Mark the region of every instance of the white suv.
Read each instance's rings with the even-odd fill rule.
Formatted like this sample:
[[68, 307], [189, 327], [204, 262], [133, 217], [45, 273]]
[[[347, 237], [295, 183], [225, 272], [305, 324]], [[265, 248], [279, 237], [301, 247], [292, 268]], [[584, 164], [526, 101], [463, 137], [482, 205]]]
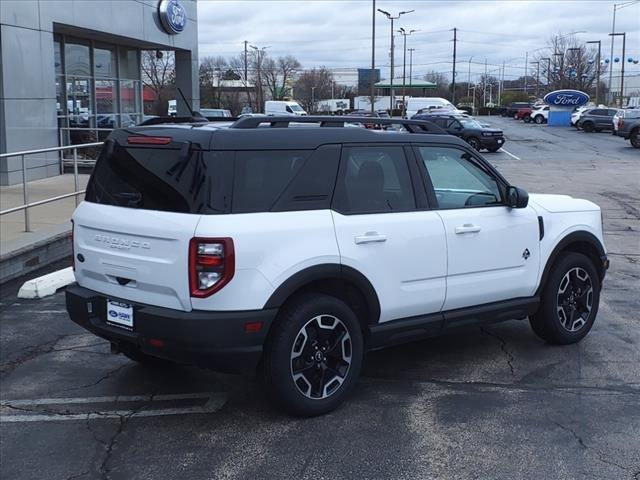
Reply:
[[549, 114], [550, 107], [547, 105], [541, 105], [536, 107], [534, 106], [530, 114], [530, 121], [535, 122], [533, 123], [540, 124], [547, 123]]
[[142, 362], [168, 360], [199, 365], [223, 371], [259, 370], [269, 392], [285, 410], [300, 415], [318, 415], [338, 407], [356, 382], [365, 350], [445, 333], [460, 327], [528, 317], [535, 333], [550, 343], [569, 344], [581, 340], [591, 328], [597, 313], [601, 286], [608, 263], [604, 248], [600, 208], [591, 202], [562, 195], [531, 195], [513, 186], [465, 142], [424, 121], [363, 118], [360, 123], [402, 124], [405, 132], [344, 127], [344, 119], [333, 117], [245, 117], [227, 128], [210, 124], [169, 124], [116, 130], [109, 136], [88, 185], [86, 197], [74, 213], [74, 264], [77, 283], [66, 288], [67, 309], [73, 321], [111, 342], [114, 350]]

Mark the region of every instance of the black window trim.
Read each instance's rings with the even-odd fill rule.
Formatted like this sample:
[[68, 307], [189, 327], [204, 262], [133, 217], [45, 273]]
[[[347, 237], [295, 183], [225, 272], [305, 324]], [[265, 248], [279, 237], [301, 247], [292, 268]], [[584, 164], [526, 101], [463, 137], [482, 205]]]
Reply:
[[429, 200], [432, 205], [434, 210], [463, 210], [479, 208], [488, 208], [503, 207], [507, 206], [504, 200], [500, 203], [496, 204], [478, 205], [473, 205], [456, 208], [444, 208], [439, 205], [430, 175], [423, 161], [418, 149], [421, 147], [436, 147], [451, 148], [459, 150], [469, 154], [482, 167], [486, 170], [488, 174], [494, 178], [504, 191], [510, 184], [489, 162], [476, 152], [463, 146], [457, 144], [435, 143], [428, 143], [414, 142], [412, 146], [417, 163], [422, 176]]
[[[411, 168], [412, 158], [414, 158], [407, 155], [407, 148], [411, 149], [410, 143], [382, 142], [366, 142], [364, 143], [342, 143], [340, 155], [340, 159], [334, 192], [332, 197], [330, 206], [331, 210], [345, 216], [362, 215], [388, 214], [413, 212], [425, 210], [429, 210], [429, 207], [422, 208], [418, 208], [418, 196], [416, 192], [416, 185], [420, 181], [414, 181], [415, 170]], [[345, 150], [349, 148], [356, 148], [359, 147], [399, 147], [402, 149], [410, 179], [414, 201], [414, 207], [409, 209], [400, 210], [384, 211], [356, 212], [345, 211], [339, 208], [336, 204], [336, 194], [340, 189], [344, 189], [344, 182], [346, 169]]]

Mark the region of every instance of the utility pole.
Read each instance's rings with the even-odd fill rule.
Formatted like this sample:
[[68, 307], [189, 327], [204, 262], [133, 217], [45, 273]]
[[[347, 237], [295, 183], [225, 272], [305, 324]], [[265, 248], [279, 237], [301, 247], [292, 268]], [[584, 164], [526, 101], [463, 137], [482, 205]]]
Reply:
[[596, 41], [587, 41], [586, 44], [593, 44], [598, 43], [598, 51], [596, 63], [596, 106], [598, 106], [600, 102], [599, 89], [600, 79], [601, 67], [600, 62], [601, 64], [601, 41], [600, 40]]
[[385, 15], [391, 22], [391, 56], [390, 61], [391, 65], [390, 72], [390, 117], [393, 113], [394, 101], [394, 90], [393, 86], [394, 72], [394, 27], [394, 20], [399, 19], [402, 15], [414, 12], [416, 10], [403, 11], [399, 12], [396, 16], [392, 16], [390, 13], [380, 9], [377, 9], [377, 11]]
[[534, 62], [530, 62], [533, 64], [531, 65], [536, 65], [536, 88], [535, 92], [536, 100], [539, 96], [539, 78], [540, 62], [538, 61]]
[[524, 89], [525, 94], [528, 94], [528, 87], [527, 83], [528, 73], [528, 50], [525, 54], [525, 62]]
[[401, 27], [398, 31], [403, 37], [404, 44], [403, 47], [403, 82], [402, 97], [403, 107], [402, 116], [404, 117], [406, 113], [405, 99], [406, 93], [406, 57], [407, 47], [406, 49], [407, 36], [409, 36], [413, 33], [417, 31], [412, 29], [408, 32]]
[[541, 60], [546, 60], [547, 62], [547, 89], [551, 88], [550, 87], [550, 82], [551, 58], [549, 57], [544, 57], [546, 58], [541, 58]]
[[413, 60], [412, 62], [413, 55], [413, 51], [415, 51], [415, 48], [409, 48], [410, 55], [409, 72], [409, 84], [410, 94], [412, 90], [412, 66]]
[[375, 72], [375, 20], [376, 4], [376, 0], [372, 0], [372, 41], [371, 46], [372, 50], [370, 78], [370, 94], [371, 112], [373, 115], [374, 111], [375, 96], [374, 94]]
[[471, 62], [473, 58], [473, 56], [472, 55], [469, 59], [468, 64], [468, 80], [467, 97], [469, 97], [470, 96], [471, 82], [470, 83], [471, 75]]
[[[624, 80], [625, 64], [626, 58], [625, 60], [626, 50], [626, 32], [620, 33], [614, 33], [616, 32], [608, 34], [613, 37], [618, 36], [622, 36], [623, 38], [622, 56], [621, 60], [622, 62], [621, 71], [620, 92], [619, 107], [622, 108], [624, 100]], [[611, 91], [611, 84], [610, 89]]]
[[452, 104], [456, 105], [455, 104], [455, 99], [456, 77], [456, 61], [457, 33], [457, 29], [455, 26], [453, 29], [454, 34], [453, 43], [453, 59], [452, 82]]
[[257, 84], [256, 95], [257, 97], [256, 102], [257, 106], [257, 110], [260, 110], [261, 106], [264, 102], [262, 91], [261, 71], [261, 67], [262, 55], [269, 46], [259, 48], [252, 45], [248, 45], [255, 50], [256, 54]]
[[563, 80], [564, 74], [564, 53], [558, 52], [557, 52], [552, 55], [555, 57], [560, 57], [560, 61], [558, 70], [559, 88], [562, 89], [564, 84]]
[[244, 77], [246, 94], [247, 100], [250, 105], [250, 99], [248, 81], [248, 48], [247, 50], [248, 45], [248, 41], [244, 40]]
[[499, 106], [503, 103], [501, 103], [502, 96], [504, 89], [504, 85], [505, 65], [505, 61], [503, 61], [502, 68], [500, 85], [499, 92], [498, 104]]
[[483, 103], [482, 107], [486, 107], [486, 96], [487, 76], [487, 60], [485, 57], [485, 69], [483, 83]]

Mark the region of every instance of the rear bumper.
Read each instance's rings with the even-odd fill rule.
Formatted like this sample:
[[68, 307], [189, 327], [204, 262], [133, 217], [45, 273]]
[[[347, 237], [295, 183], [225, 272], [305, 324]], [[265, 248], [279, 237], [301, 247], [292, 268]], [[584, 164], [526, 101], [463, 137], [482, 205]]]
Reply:
[[614, 130], [613, 133], [615, 135], [621, 137], [625, 139], [629, 139], [630, 137], [630, 131], [628, 131]]
[[[106, 323], [106, 305], [107, 297], [97, 292], [72, 284], [66, 288], [66, 306], [71, 320], [93, 333], [112, 342], [120, 349], [131, 348], [138, 348], [146, 354], [182, 363], [193, 364], [203, 367], [225, 372], [240, 372], [254, 370], [259, 363], [267, 333], [278, 309], [270, 309], [246, 311], [194, 311], [188, 312], [151, 306], [111, 297], [108, 299], [133, 304], [134, 318], [134, 328], [129, 330]], [[262, 322], [262, 328], [257, 332], [245, 333], [245, 324], [249, 322]]]

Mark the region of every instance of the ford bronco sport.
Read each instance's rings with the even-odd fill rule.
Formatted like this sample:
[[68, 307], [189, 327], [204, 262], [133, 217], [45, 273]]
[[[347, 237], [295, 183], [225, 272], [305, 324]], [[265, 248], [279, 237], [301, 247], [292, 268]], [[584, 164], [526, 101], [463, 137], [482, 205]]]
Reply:
[[[159, 359], [194, 364], [222, 371], [259, 371], [268, 392], [289, 413], [310, 416], [329, 412], [342, 402], [357, 381], [365, 351], [444, 333], [460, 327], [528, 317], [534, 333], [547, 342], [566, 345], [580, 341], [590, 330], [596, 317], [602, 283], [607, 265], [599, 206], [563, 195], [530, 195], [511, 184], [468, 144], [425, 121], [312, 117], [247, 117], [228, 125], [209, 123], [160, 124], [116, 130], [108, 137], [87, 188], [86, 196], [73, 215], [75, 283], [66, 289], [66, 305], [72, 321], [111, 342], [113, 350], [143, 363]], [[351, 121], [403, 125], [404, 132], [343, 127]]]

